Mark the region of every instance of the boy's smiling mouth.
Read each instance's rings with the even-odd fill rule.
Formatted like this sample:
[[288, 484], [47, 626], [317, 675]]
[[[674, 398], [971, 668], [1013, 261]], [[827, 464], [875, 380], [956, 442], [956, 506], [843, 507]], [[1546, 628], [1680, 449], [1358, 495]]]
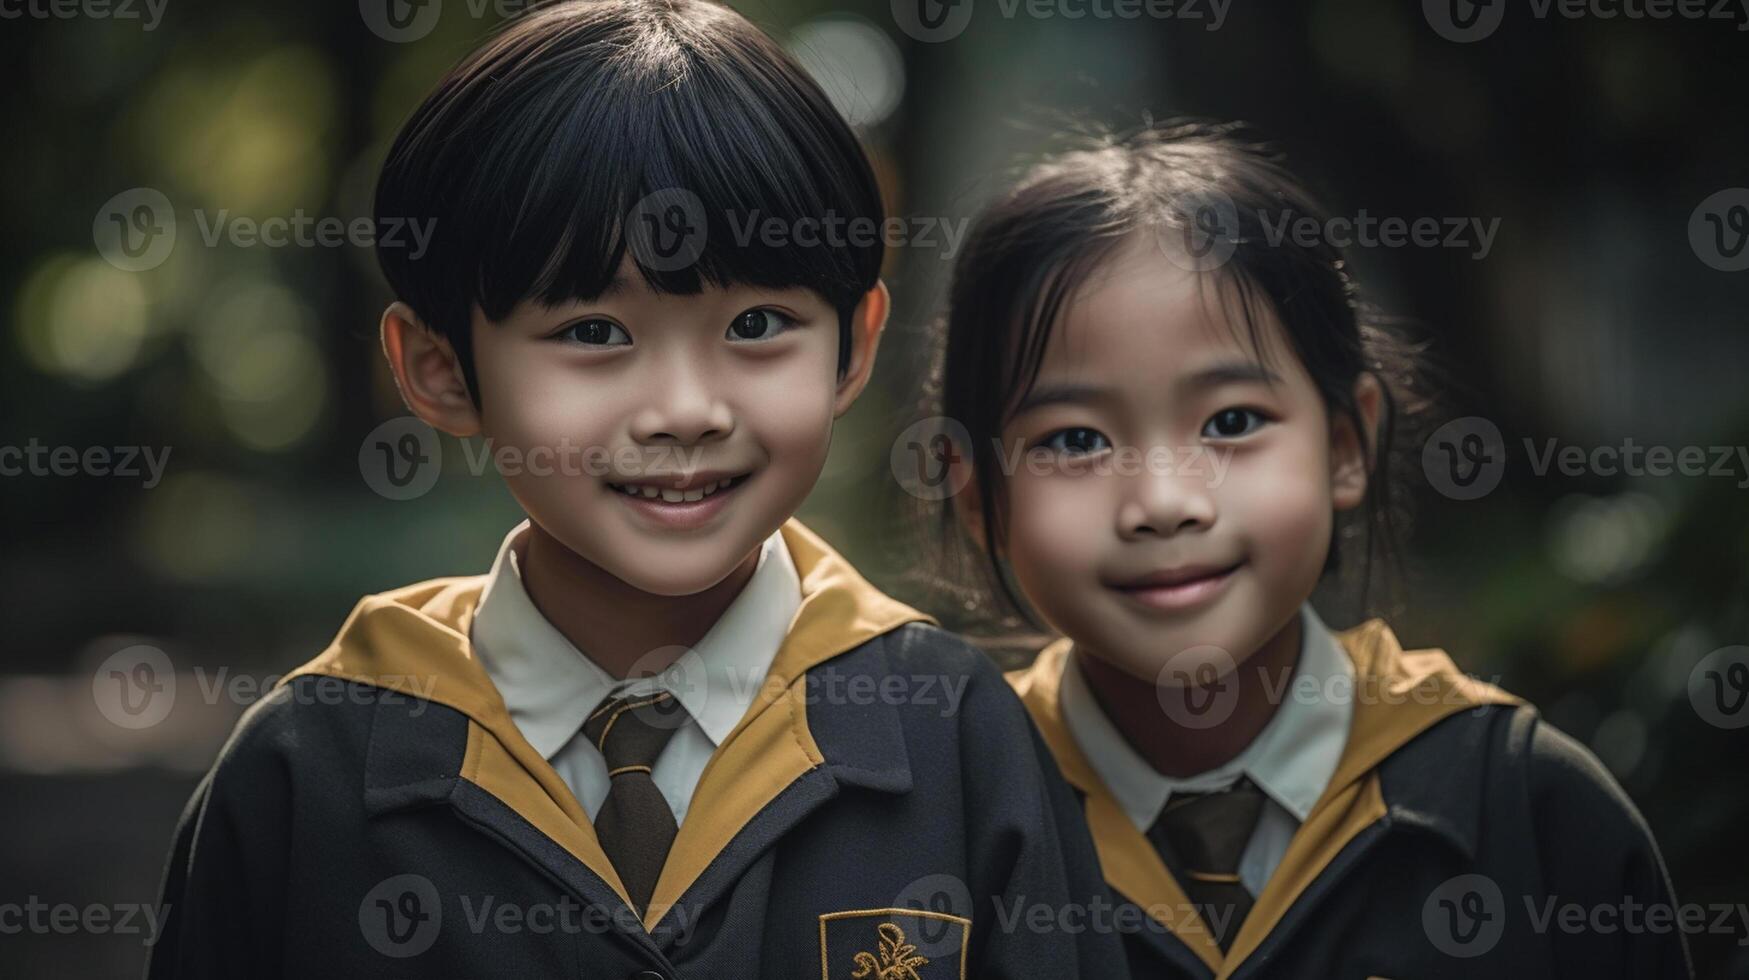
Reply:
[[714, 473], [704, 473], [662, 477], [658, 476], [635, 481], [623, 482], [608, 481], [608, 486], [628, 496], [673, 503], [693, 502], [734, 487], [745, 481], [752, 474], [746, 473], [732, 476]]
[[751, 477], [751, 473], [732, 474], [727, 471], [709, 471], [659, 477], [653, 476], [625, 482], [606, 481], [607, 485], [625, 504], [646, 521], [667, 529], [691, 530], [704, 525], [719, 513]]

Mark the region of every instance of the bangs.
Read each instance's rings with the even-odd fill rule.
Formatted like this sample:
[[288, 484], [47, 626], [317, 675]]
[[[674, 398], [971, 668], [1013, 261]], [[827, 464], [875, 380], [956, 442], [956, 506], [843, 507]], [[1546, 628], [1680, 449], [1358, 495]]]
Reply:
[[[872, 175], [859, 149], [823, 145], [822, 134], [794, 125], [797, 111], [809, 108], [779, 91], [761, 91], [697, 52], [687, 51], [670, 79], [651, 72], [618, 79], [626, 90], [606, 93], [591, 72], [525, 108], [526, 118], [506, 120], [507, 139], [488, 150], [482, 169], [507, 191], [501, 207], [489, 202], [457, 224], [481, 228], [473, 238], [481, 258], [474, 300], [495, 320], [526, 298], [549, 305], [600, 296], [612, 282], [628, 254], [646, 283], [660, 293], [693, 294], [708, 286], [807, 287], [824, 295], [836, 308], [872, 287], [882, 259], [879, 239], [863, 247], [834, 247], [807, 230], [850, 217], [878, 226], [884, 215]], [[739, 106], [739, 112], [724, 112], [724, 94]]]
[[734, 11], [703, 1], [591, 0], [538, 9], [513, 23], [450, 73], [404, 127], [385, 165], [375, 201], [378, 216], [416, 215], [434, 220], [430, 246], [422, 259], [379, 248], [379, 260], [396, 294], [466, 352], [473, 305], [495, 322], [526, 300], [548, 306], [600, 297], [612, 286], [627, 256], [652, 290], [678, 295], [733, 285], [813, 289], [845, 317], [877, 281], [885, 247], [879, 235], [845, 234], [846, 227], [878, 229], [885, 216], [879, 188], [860, 143], [818, 87], [778, 45]]

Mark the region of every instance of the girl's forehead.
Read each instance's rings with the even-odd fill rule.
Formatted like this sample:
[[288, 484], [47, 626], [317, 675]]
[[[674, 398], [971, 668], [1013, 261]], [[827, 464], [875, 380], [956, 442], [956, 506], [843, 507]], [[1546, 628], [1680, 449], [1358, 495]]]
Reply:
[[1247, 302], [1245, 293], [1230, 276], [1217, 272], [1191, 272], [1175, 264], [1157, 250], [1129, 246], [1091, 274], [1068, 304], [1045, 349], [1041, 372], [1090, 370], [1109, 375], [1139, 375], [1163, 383], [1177, 375], [1195, 373], [1213, 363], [1251, 362], [1281, 372], [1297, 365], [1280, 322], [1267, 303]]

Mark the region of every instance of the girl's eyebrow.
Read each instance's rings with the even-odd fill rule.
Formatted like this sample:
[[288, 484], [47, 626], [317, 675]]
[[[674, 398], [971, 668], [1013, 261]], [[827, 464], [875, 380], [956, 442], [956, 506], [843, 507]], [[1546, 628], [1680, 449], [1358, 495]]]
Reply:
[[1278, 374], [1259, 363], [1252, 361], [1235, 361], [1214, 364], [1185, 378], [1183, 382], [1186, 386], [1199, 389], [1210, 389], [1230, 384], [1260, 383], [1272, 385], [1283, 382]]
[[1058, 383], [1034, 386], [1018, 404], [1011, 415], [1016, 417], [1043, 407], [1060, 404], [1081, 404], [1099, 401], [1109, 397], [1112, 391], [1108, 387], [1081, 383]]

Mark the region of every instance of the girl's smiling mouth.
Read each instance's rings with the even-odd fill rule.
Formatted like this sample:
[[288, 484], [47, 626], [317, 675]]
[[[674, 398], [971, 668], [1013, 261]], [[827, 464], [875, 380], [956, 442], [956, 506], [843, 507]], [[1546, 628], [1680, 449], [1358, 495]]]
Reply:
[[1141, 576], [1108, 583], [1109, 587], [1129, 600], [1152, 610], [1172, 612], [1184, 612], [1207, 604], [1223, 592], [1245, 562], [1241, 561], [1228, 565], [1200, 564], [1183, 565], [1148, 573]]

